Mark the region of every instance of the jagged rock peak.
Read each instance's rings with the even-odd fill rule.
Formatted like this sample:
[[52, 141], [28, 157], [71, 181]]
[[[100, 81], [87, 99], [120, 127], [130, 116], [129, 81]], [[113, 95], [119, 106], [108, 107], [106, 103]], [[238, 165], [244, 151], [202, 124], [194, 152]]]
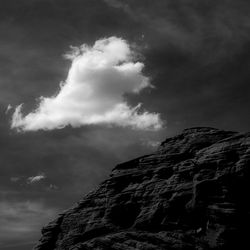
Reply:
[[241, 249], [250, 249], [250, 244], [248, 238], [250, 234], [249, 226], [250, 218], [250, 199], [248, 193], [250, 189], [250, 133], [242, 134], [234, 132], [202, 127], [186, 129], [179, 135], [165, 140], [156, 152], [118, 165], [113, 170], [109, 179], [100, 184], [99, 188], [86, 196], [76, 205], [62, 214], [42, 230], [43, 235], [35, 250], [81, 250], [85, 249], [112, 250], [138, 250], [164, 250], [168, 249], [203, 250], [211, 249], [224, 250], [240, 248]]

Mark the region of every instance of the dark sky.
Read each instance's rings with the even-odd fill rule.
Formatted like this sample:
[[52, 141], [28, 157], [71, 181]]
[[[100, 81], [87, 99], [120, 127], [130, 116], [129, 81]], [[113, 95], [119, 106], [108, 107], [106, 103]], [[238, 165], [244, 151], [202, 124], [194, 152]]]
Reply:
[[[247, 131], [250, 124], [249, 112], [250, 102], [250, 2], [243, 0], [200, 1], [190, 0], [158, 0], [153, 2], [148, 0], [1, 0], [0, 19], [0, 141], [1, 148], [0, 163], [0, 250], [30, 250], [39, 237], [41, 228], [60, 212], [69, 207], [81, 197], [107, 177], [111, 169], [118, 163], [149, 152], [153, 151], [158, 142], [181, 131], [185, 128], [195, 126], [210, 126], [228, 130]], [[40, 96], [53, 96], [59, 89], [59, 83], [66, 79], [71, 62], [63, 57], [71, 45], [78, 46], [84, 43], [91, 45], [97, 40], [108, 36], [116, 36], [125, 39], [131, 44], [136, 46], [145, 65], [144, 74], [150, 77], [155, 88], [149, 91], [144, 91], [137, 95], [130, 95], [125, 98], [132, 105], [141, 102], [147, 111], [160, 113], [167, 125], [164, 129], [157, 131], [134, 130], [129, 128], [109, 127], [98, 125], [82, 126], [78, 128], [67, 127], [48, 131], [18, 132], [10, 128], [13, 109], [6, 114], [6, 109], [9, 104], [14, 107], [24, 102], [24, 112], [28, 113], [36, 107]], [[35, 176], [43, 176], [39, 181], [29, 181]]]

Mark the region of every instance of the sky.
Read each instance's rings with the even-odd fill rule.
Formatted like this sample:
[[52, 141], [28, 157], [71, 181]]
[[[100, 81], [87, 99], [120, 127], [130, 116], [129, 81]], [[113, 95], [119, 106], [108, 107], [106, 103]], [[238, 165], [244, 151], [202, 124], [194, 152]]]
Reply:
[[154, 2], [147, 0], [1, 0], [0, 17], [0, 216], [0, 250], [24, 250], [31, 249], [40, 237], [40, 229], [59, 213], [70, 207], [99, 183], [109, 176], [111, 169], [117, 164], [154, 151], [162, 140], [181, 132], [185, 128], [196, 126], [207, 126], [243, 132], [248, 131], [250, 124], [249, 110], [250, 104], [250, 76], [249, 72], [250, 60], [250, 2], [245, 0], [198, 1], [190, 0], [158, 0]]

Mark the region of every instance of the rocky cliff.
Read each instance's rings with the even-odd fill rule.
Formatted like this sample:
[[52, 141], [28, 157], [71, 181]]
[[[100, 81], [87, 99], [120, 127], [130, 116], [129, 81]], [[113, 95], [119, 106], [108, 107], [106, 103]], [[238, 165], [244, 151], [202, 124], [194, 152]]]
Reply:
[[192, 128], [185, 130], [179, 135], [164, 141], [156, 152], [121, 164], [115, 167], [109, 178], [100, 185], [98, 189], [84, 197], [76, 206], [63, 213], [54, 221], [42, 229], [42, 237], [35, 250], [81, 250], [85, 249], [130, 250], [141, 249], [145, 250], [200, 249], [250, 249], [250, 133], [245, 134], [208, 128]]

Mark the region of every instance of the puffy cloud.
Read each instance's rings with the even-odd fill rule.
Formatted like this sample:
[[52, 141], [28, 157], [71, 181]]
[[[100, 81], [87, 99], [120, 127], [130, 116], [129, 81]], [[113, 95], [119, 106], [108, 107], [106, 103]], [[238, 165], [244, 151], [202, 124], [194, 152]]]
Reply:
[[43, 173], [40, 174], [36, 176], [32, 176], [27, 178], [27, 184], [30, 184], [38, 182], [46, 178], [45, 174]]
[[151, 129], [156, 130], [161, 128], [163, 124], [158, 113], [141, 112], [141, 103], [132, 108], [124, 99], [124, 94], [130, 93], [137, 94], [142, 90], [146, 88], [153, 87], [150, 83], [149, 78], [144, 75], [142, 71], [144, 66], [143, 62], [138, 62], [134, 52], [130, 47], [127, 41], [116, 37], [111, 37], [97, 40], [92, 47], [85, 45], [79, 47], [72, 47], [71, 51], [64, 56], [72, 61], [66, 81], [60, 84], [60, 89], [59, 93], [51, 97], [41, 97], [38, 108], [24, 117], [22, 113], [22, 104], [16, 108], [12, 118], [12, 128], [25, 131], [33, 131], [41, 129], [48, 130], [62, 128], [68, 125], [75, 127], [86, 125], [95, 125], [99, 124], [110, 125], [114, 125], [124, 127], [131, 127], [137, 129]]

